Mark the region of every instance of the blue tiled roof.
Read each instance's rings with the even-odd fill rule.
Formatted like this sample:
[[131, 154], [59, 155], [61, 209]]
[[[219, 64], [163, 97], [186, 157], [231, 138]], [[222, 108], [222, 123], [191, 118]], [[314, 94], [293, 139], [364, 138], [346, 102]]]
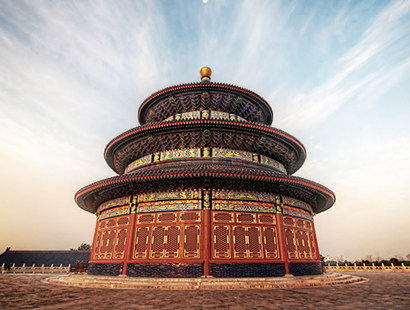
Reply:
[[49, 266], [53, 264], [54, 266], [58, 266], [61, 264], [64, 266], [71, 264], [72, 266], [76, 264], [77, 261], [88, 262], [90, 254], [90, 251], [6, 251], [0, 255], [0, 265], [4, 263], [10, 265], [14, 264], [17, 266], [22, 266], [24, 263], [26, 266], [30, 266], [34, 264], [38, 266], [44, 264], [45, 266]]

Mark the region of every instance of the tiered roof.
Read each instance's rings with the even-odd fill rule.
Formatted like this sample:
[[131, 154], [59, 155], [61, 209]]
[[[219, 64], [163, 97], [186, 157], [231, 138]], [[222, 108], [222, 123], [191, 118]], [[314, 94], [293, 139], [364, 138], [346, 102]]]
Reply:
[[[335, 196], [332, 191], [317, 183], [291, 175], [302, 166], [306, 157], [306, 151], [303, 145], [294, 137], [280, 130], [269, 126], [272, 122], [273, 114], [269, 104], [260, 96], [246, 89], [231, 85], [218, 83], [211, 83], [208, 78], [202, 82], [169, 87], [153, 94], [142, 103], [138, 115], [141, 126], [132, 129], [120, 135], [109, 142], [105, 150], [105, 158], [109, 166], [120, 175], [93, 183], [78, 191], [75, 199], [80, 207], [94, 213], [100, 204], [108, 200], [149, 190], [166, 190], [181, 186], [223, 186], [248, 189], [253, 188], [290, 196], [309, 203], [316, 214], [331, 207], [335, 200]], [[211, 151], [216, 149], [231, 150], [239, 154], [237, 158], [220, 158], [210, 155]], [[172, 150], [189, 150], [194, 154], [191, 158], [175, 158], [164, 160]], [[277, 164], [280, 169], [267, 165], [264, 160]], [[249, 161], [242, 160], [241, 155], [251, 156]], [[142, 164], [131, 164], [138, 161]]]

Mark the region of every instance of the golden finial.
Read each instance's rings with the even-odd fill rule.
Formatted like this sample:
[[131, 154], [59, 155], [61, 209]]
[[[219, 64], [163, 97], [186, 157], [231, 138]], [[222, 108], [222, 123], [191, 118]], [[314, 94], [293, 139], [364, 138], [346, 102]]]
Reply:
[[200, 69], [201, 79], [203, 81], [209, 81], [211, 78], [212, 71], [211, 68], [205, 66]]

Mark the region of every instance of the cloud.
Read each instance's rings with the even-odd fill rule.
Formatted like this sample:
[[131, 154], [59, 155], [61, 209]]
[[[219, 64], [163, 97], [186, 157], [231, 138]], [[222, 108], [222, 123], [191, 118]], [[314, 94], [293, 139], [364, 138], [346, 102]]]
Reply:
[[[314, 126], [321, 122], [336, 111], [343, 105], [364, 91], [372, 90], [374, 97], [380, 96], [383, 92], [374, 85], [385, 84], [382, 91], [386, 92], [386, 85], [392, 86], [391, 77], [403, 75], [409, 63], [410, 57], [403, 46], [408, 46], [408, 40], [410, 33], [410, 21], [409, 17], [410, 3], [405, 1], [399, 1], [392, 4], [387, 8], [379, 13], [363, 34], [359, 41], [335, 62], [338, 68], [331, 78], [326, 80], [320, 85], [312, 89], [289, 98], [283, 113], [287, 116], [280, 123], [283, 127], [299, 130]], [[275, 98], [278, 94], [272, 94], [269, 98]]]

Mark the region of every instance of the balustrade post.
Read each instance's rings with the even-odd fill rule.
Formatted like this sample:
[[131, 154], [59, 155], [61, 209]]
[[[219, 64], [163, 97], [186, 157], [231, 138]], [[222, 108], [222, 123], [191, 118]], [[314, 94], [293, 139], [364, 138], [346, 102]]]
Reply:
[[25, 273], [26, 269], [25, 264], [23, 264], [22, 269], [23, 273]]

